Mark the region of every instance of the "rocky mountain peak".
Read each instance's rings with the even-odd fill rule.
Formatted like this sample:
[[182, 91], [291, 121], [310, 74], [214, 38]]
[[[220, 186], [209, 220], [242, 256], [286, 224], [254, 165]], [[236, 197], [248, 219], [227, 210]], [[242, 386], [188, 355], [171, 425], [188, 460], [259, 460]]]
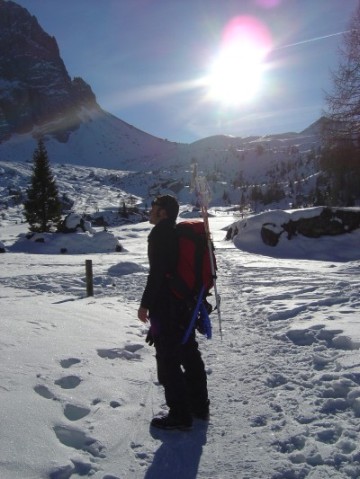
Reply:
[[25, 133], [37, 128], [41, 134], [50, 133], [61, 141], [66, 141], [70, 132], [78, 128], [81, 122], [80, 111], [82, 107], [99, 108], [94, 94], [88, 84], [80, 78], [71, 79], [61, 58], [56, 40], [45, 32], [38, 23], [37, 19], [24, 8], [12, 1], [0, 0], [0, 142], [5, 141], [14, 133]]

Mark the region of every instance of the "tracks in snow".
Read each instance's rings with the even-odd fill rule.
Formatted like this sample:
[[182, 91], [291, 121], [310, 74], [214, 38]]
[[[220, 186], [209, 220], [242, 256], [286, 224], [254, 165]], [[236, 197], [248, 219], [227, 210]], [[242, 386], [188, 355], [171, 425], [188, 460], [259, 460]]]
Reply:
[[[288, 261], [250, 255], [231, 249], [217, 249], [217, 259], [220, 271], [218, 285], [221, 294], [224, 338], [222, 342], [215, 339], [215, 353], [207, 352], [207, 363], [213, 363], [210, 388], [216, 389], [217, 404], [212, 405], [218, 427], [217, 440], [227, 448], [227, 454], [237, 459], [238, 477], [242, 478], [259, 477], [278, 479], [314, 477], [355, 477], [359, 472], [359, 454], [357, 444], [360, 438], [358, 419], [360, 415], [360, 381], [359, 364], [350, 360], [360, 345], [345, 336], [341, 329], [331, 329], [331, 320], [346, 315], [355, 314], [359, 307], [358, 294], [360, 283], [356, 276], [346, 272], [359, 265]], [[230, 478], [235, 469], [220, 477]], [[228, 468], [224, 458], [223, 469]]]

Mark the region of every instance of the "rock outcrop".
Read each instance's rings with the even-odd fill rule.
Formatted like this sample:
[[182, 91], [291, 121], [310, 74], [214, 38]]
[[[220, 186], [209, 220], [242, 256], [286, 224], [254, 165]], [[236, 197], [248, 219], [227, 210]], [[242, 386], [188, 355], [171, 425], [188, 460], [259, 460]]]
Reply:
[[[66, 141], [70, 132], [77, 128], [81, 122], [80, 115], [81, 107], [94, 108], [99, 108], [90, 86], [81, 78], [71, 79], [60, 56], [56, 39], [47, 34], [41, 27], [36, 18], [24, 8], [11, 1], [0, 0], [0, 143], [7, 140], [13, 133], [26, 133], [39, 126], [39, 134], [50, 133], [60, 141]], [[46, 131], [40, 130], [46, 124]]]
[[318, 216], [300, 218], [296, 220], [291, 219], [286, 223], [281, 224], [279, 228], [276, 224], [266, 223], [261, 227], [261, 236], [264, 243], [270, 246], [276, 246], [282, 234], [286, 234], [290, 241], [294, 236], [301, 235], [311, 238], [318, 238], [325, 235], [333, 236], [348, 233], [360, 227], [360, 212], [344, 208], [335, 208], [325, 207]]

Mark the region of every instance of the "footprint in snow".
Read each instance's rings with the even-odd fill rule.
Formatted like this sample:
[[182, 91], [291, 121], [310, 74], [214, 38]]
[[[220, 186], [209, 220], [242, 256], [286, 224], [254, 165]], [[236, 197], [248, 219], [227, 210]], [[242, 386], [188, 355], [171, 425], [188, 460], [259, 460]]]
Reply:
[[145, 346], [138, 344], [128, 344], [123, 348], [101, 349], [96, 350], [98, 354], [101, 358], [110, 359], [118, 359], [135, 360], [139, 360], [141, 356], [137, 352]]
[[[76, 387], [80, 384], [81, 380], [78, 376], [67, 376], [54, 381], [54, 383], [64, 389], [72, 389]], [[44, 385], [39, 384], [34, 387], [34, 391], [42, 397], [48, 399], [56, 399], [55, 395], [48, 387]], [[69, 358], [60, 361], [60, 365], [65, 368], [68, 368], [75, 364], [80, 362], [80, 360], [76, 358]]]
[[34, 388], [34, 390], [37, 394], [46, 399], [56, 399], [55, 395], [49, 390], [47, 386], [38, 384]]
[[54, 383], [64, 389], [73, 389], [77, 387], [81, 382], [81, 378], [78, 378], [80, 377], [73, 375], [69, 375], [71, 376], [66, 376], [54, 381]]
[[[111, 408], [115, 409], [120, 407], [124, 405], [124, 401], [122, 400], [111, 400], [109, 404]], [[101, 403], [102, 403], [102, 400], [100, 398], [96, 398], [90, 403], [94, 406], [96, 406]]]
[[266, 379], [266, 385], [270, 388], [276, 388], [283, 385], [287, 384], [288, 381], [286, 377], [279, 373], [275, 373]]
[[[89, 436], [84, 432], [80, 430], [65, 426], [55, 426], [54, 431], [58, 439], [62, 444], [75, 449], [85, 451], [94, 457], [101, 458], [105, 457], [104, 448], [100, 442]], [[69, 478], [74, 474], [81, 476], [88, 476], [93, 475], [96, 471], [91, 461], [75, 460], [71, 459], [73, 465], [60, 466], [53, 469], [49, 474], [49, 479], [65, 479]], [[71, 421], [77, 421], [87, 416], [91, 411], [89, 408], [69, 403], [65, 403], [63, 411], [66, 418]], [[55, 395], [49, 390], [47, 386], [38, 384], [34, 387], [34, 391], [42, 397], [49, 399], [57, 399]], [[67, 377], [54, 382], [66, 388], [73, 387], [78, 381]]]
[[93, 457], [102, 458], [107, 457], [104, 453], [104, 446], [100, 442], [83, 431], [69, 426], [61, 425], [56, 425], [54, 429], [55, 434], [61, 444], [74, 449], [84, 451], [88, 453]]
[[152, 462], [152, 454], [149, 453], [145, 451], [143, 451], [143, 445], [141, 444], [136, 443], [132, 442], [130, 446], [134, 453], [135, 457], [139, 462], [140, 465], [145, 466], [150, 465], [148, 464]]
[[67, 358], [60, 361], [60, 365], [64, 368], [69, 368], [75, 364], [82, 362], [79, 360], [81, 359], [75, 358], [69, 357], [71, 358]]
[[77, 477], [81, 476], [85, 476], [89, 477], [95, 474], [98, 470], [91, 461], [82, 460], [76, 459], [71, 459], [72, 464], [68, 464], [64, 466], [56, 467], [51, 471], [49, 475], [49, 479], [70, 479], [73, 475], [77, 474]]
[[64, 414], [67, 419], [71, 421], [76, 421], [81, 419], [85, 417], [90, 413], [90, 409], [86, 407], [76, 405], [68, 403], [69, 404], [65, 404], [64, 409]]
[[310, 346], [314, 344], [324, 344], [328, 349], [345, 350], [355, 350], [360, 349], [360, 344], [343, 334], [343, 330], [335, 330], [325, 329], [325, 326], [321, 325], [317, 325], [306, 329], [298, 330], [291, 330], [286, 333], [288, 339], [298, 346]]
[[257, 428], [258, 427], [262, 427], [267, 425], [267, 418], [263, 415], [258, 415], [254, 417], [252, 417], [250, 423], [251, 427]]

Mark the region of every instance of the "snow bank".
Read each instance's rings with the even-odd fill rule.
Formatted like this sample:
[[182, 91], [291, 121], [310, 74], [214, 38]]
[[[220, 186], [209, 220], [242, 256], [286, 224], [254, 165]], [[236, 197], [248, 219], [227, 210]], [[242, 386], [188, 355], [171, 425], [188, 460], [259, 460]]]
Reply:
[[8, 250], [14, 252], [48, 254], [57, 254], [61, 253], [78, 254], [96, 253], [119, 252], [124, 251], [118, 239], [111, 233], [106, 231], [102, 231], [93, 233], [87, 232], [81, 232], [64, 234], [60, 233], [47, 233], [21, 234], [18, 239]]
[[[324, 236], [315, 239], [306, 237], [302, 235], [293, 235], [290, 240], [287, 234], [282, 234], [284, 231], [283, 224], [287, 223], [291, 220], [296, 221], [302, 218], [313, 218], [319, 216], [324, 208], [320, 207], [307, 209], [286, 211], [280, 210], [270, 211], [247, 217], [230, 225], [228, 230], [232, 229], [233, 240], [236, 247], [247, 252], [282, 258], [307, 259], [330, 261], [349, 261], [360, 259], [360, 229], [344, 234], [332, 236]], [[280, 236], [277, 246], [270, 246], [264, 243], [261, 238], [261, 232], [264, 225]], [[352, 211], [360, 211], [360, 209], [353, 208]]]

